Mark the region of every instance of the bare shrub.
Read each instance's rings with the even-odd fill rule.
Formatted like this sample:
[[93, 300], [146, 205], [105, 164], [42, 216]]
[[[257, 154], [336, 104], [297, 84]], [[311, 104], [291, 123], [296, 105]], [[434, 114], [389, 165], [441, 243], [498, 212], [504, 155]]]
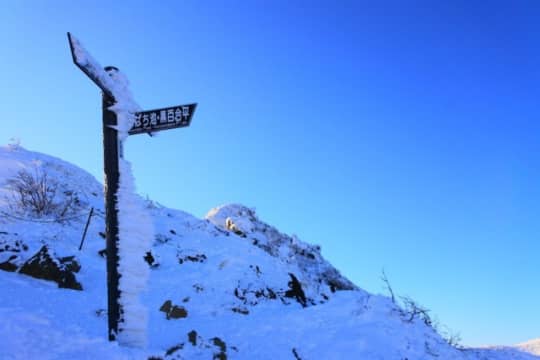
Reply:
[[15, 176], [7, 180], [7, 188], [11, 190], [11, 198], [7, 199], [10, 209], [14, 215], [36, 217], [34, 218], [51, 217], [59, 221], [61, 221], [73, 213], [81, 206], [77, 193], [70, 190], [62, 190], [58, 181], [51, 177], [45, 168], [38, 166], [34, 166], [31, 170], [27, 169], [23, 169], [17, 172]]
[[396, 301], [395, 294], [394, 295], [393, 289], [388, 279], [384, 270], [383, 268], [381, 278], [385, 286], [385, 289], [390, 295], [392, 301], [395, 305]]
[[429, 314], [430, 311], [426, 308], [417, 303], [416, 301], [411, 298], [407, 296], [400, 297], [403, 306], [400, 313], [405, 322], [412, 322], [416, 319], [419, 319], [424, 322], [424, 324], [430, 327], [433, 327], [433, 322]]
[[[440, 325], [438, 321], [432, 319], [430, 315], [430, 310], [422, 306], [418, 302], [407, 296], [402, 296], [396, 297], [393, 289], [383, 268], [381, 278], [382, 282], [383, 281], [385, 289], [389, 294], [392, 302], [395, 306], [395, 310], [404, 322], [411, 323], [416, 320], [420, 320], [427, 326], [431, 328], [441, 336], [443, 340], [451, 346], [459, 350], [463, 349], [461, 342], [461, 338], [459, 334], [450, 330], [447, 326]], [[426, 342], [426, 353], [430, 350], [428, 345]]]

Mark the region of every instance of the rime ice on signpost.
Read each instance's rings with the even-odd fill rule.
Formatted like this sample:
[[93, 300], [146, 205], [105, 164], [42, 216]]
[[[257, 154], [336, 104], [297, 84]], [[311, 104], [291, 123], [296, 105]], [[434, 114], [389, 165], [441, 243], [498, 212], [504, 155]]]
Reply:
[[108, 305], [108, 334], [110, 342], [117, 340], [122, 344], [141, 347], [145, 342], [144, 325], [146, 318], [144, 309], [138, 301], [138, 294], [144, 286], [148, 273], [148, 267], [142, 258], [153, 240], [152, 225], [141, 201], [134, 193], [134, 182], [131, 172], [131, 166], [121, 155], [122, 142], [130, 135], [145, 133], [150, 135], [154, 132], [181, 127], [189, 126], [197, 104], [182, 105], [146, 111], [141, 111], [132, 98], [127, 85], [127, 79], [114, 67], [101, 67], [85, 49], [75, 37], [68, 33], [68, 37], [73, 61], [102, 91], [104, 165], [105, 181], [106, 234]]

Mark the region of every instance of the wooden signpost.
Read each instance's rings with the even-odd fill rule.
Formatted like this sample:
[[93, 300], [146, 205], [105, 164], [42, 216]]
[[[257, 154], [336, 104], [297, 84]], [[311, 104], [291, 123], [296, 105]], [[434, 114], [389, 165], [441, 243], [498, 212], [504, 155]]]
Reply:
[[[105, 182], [106, 237], [107, 277], [108, 299], [108, 333], [110, 341], [115, 341], [118, 334], [118, 324], [122, 311], [119, 301], [120, 294], [118, 284], [120, 275], [118, 271], [118, 242], [122, 240], [118, 236], [118, 221], [117, 194], [119, 183], [119, 159], [121, 151], [121, 145], [118, 140], [117, 121], [116, 114], [109, 109], [117, 102], [114, 95], [114, 81], [108, 74], [119, 69], [111, 66], [102, 68], [68, 31], [67, 35], [74, 64], [92, 80], [102, 91], [102, 114]], [[189, 126], [197, 104], [182, 105], [135, 113], [135, 123], [128, 135], [146, 133], [150, 135], [154, 132], [176, 128]]]

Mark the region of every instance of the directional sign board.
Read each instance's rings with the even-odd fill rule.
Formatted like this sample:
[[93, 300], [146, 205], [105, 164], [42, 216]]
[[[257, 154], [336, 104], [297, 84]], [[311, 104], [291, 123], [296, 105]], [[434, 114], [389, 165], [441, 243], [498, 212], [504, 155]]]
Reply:
[[171, 107], [152, 110], [139, 112], [135, 114], [136, 117], [134, 125], [129, 132], [129, 135], [134, 135], [144, 133], [151, 133], [159, 131], [182, 127], [186, 127], [190, 125], [193, 114], [195, 111], [197, 104], [193, 102], [193, 104], [182, 105]]

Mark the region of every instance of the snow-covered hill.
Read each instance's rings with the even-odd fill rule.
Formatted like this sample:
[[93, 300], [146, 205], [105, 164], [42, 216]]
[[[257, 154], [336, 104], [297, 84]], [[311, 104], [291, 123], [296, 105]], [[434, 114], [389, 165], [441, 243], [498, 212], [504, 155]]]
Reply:
[[516, 347], [522, 350], [533, 354], [540, 355], [540, 337], [539, 339], [535, 339], [525, 342], [516, 345]]
[[[166, 208], [150, 201], [145, 202], [157, 233], [145, 259], [151, 271], [148, 289], [141, 301], [149, 309], [148, 348], [142, 349], [120, 347], [107, 341], [106, 287], [102, 185], [86, 172], [59, 159], [15, 147], [2, 147], [0, 153], [0, 269], [0, 328], [0, 359], [304, 359], [409, 359], [540, 359], [515, 349], [455, 349], [439, 336], [422, 316], [414, 316], [396, 305], [387, 297], [367, 293], [347, 279], [322, 257], [320, 248], [284, 234], [259, 219], [253, 209], [240, 205], [226, 205], [211, 210], [205, 219], [199, 219], [179, 210]], [[39, 214], [20, 207], [13, 181], [24, 169], [29, 174], [46, 174], [55, 191], [52, 211]], [[87, 215], [92, 206], [96, 209], [82, 250], [78, 250]], [[58, 283], [34, 278], [37, 276], [55, 278]]]

